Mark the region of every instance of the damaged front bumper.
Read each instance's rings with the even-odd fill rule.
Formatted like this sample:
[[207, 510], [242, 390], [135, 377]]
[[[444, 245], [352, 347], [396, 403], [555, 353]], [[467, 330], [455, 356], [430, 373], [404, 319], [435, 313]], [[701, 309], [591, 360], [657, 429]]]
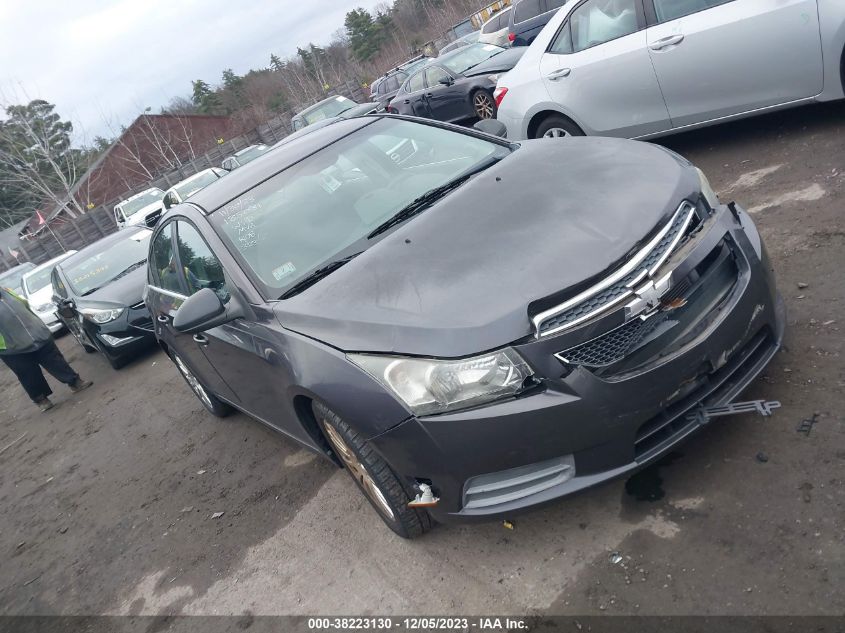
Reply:
[[[677, 297], [669, 314], [660, 314], [656, 326], [620, 359], [606, 351], [618, 342], [607, 334], [611, 328], [602, 317], [574, 334], [533, 339], [514, 346], [533, 368], [542, 385], [514, 399], [449, 414], [414, 418], [370, 440], [394, 470], [409, 482], [428, 481], [441, 501], [429, 511], [437, 521], [501, 516], [562, 497], [631, 472], [660, 457], [702, 426], [687, 414], [701, 406], [729, 404], [762, 371], [781, 345], [786, 315], [764, 247], [750, 217], [741, 208], [721, 206], [699, 233], [664, 263], [663, 271], [670, 270]], [[579, 352], [575, 362], [560, 353], [575, 349]], [[588, 343], [596, 348], [583, 351]]]

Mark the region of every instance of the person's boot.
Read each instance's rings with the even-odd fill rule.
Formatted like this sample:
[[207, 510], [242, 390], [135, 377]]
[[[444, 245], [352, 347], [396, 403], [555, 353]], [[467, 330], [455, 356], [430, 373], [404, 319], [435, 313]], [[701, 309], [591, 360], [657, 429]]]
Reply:
[[70, 388], [73, 393], [77, 393], [86, 389], [93, 385], [93, 381], [86, 381], [78, 377], [74, 382], [69, 385]]
[[42, 412], [47, 412], [55, 406], [47, 396], [43, 396], [37, 400], [36, 399], [36, 404]]

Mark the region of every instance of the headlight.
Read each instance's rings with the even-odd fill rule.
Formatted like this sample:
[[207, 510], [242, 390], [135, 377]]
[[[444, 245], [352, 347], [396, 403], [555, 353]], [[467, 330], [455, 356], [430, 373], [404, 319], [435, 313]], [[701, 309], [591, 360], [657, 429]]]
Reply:
[[437, 413], [479, 404], [518, 393], [526, 379], [533, 374], [525, 362], [512, 348], [472, 358], [459, 360], [443, 360], [357, 354], [349, 354], [348, 358], [390, 390], [417, 415]]
[[117, 319], [123, 312], [124, 308], [109, 309], [81, 308], [80, 313], [96, 323], [103, 324]]
[[710, 207], [715, 210], [720, 204], [718, 197], [711, 186], [708, 179], [701, 169], [697, 168], [696, 169], [700, 178], [701, 192]]
[[53, 303], [46, 303], [44, 304], [37, 305], [33, 307], [33, 311], [37, 313], [41, 313], [49, 311], [55, 311], [57, 306]]

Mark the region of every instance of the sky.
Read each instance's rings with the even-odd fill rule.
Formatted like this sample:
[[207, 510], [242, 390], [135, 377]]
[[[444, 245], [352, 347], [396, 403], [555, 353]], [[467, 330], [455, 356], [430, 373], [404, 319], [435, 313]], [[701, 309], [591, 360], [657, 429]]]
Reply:
[[271, 52], [284, 58], [295, 53], [297, 45], [326, 44], [342, 26], [346, 12], [359, 6], [371, 9], [383, 0], [72, 0], [1, 0], [0, 5], [0, 104], [23, 103], [38, 97], [53, 103], [63, 120], [72, 120], [77, 144], [89, 144], [95, 136], [115, 136], [121, 125], [127, 125], [148, 106], [155, 113], [175, 95], [190, 97], [192, 80], [201, 78], [212, 85], [220, 84], [222, 71], [230, 67], [238, 74], [268, 65]]

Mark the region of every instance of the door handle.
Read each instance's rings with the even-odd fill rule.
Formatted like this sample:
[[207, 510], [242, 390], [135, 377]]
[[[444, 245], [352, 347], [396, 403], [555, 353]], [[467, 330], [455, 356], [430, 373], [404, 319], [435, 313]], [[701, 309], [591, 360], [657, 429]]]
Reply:
[[209, 339], [202, 334], [194, 334], [192, 338], [198, 345], [203, 346], [207, 346], [209, 343]]
[[410, 104], [410, 100], [409, 99], [405, 99], [404, 102], [404, 104]]
[[668, 36], [655, 41], [649, 47], [655, 51], [660, 51], [671, 46], [677, 45], [683, 41], [685, 36], [682, 34], [676, 34], [674, 35]]
[[553, 81], [569, 76], [571, 72], [571, 68], [562, 68], [564, 69], [559, 69], [552, 72], [547, 75], [546, 74], [546, 78]]
[[158, 315], [157, 317], [157, 321], [161, 323], [165, 324], [169, 323], [169, 317], [168, 317], [164, 315]]

